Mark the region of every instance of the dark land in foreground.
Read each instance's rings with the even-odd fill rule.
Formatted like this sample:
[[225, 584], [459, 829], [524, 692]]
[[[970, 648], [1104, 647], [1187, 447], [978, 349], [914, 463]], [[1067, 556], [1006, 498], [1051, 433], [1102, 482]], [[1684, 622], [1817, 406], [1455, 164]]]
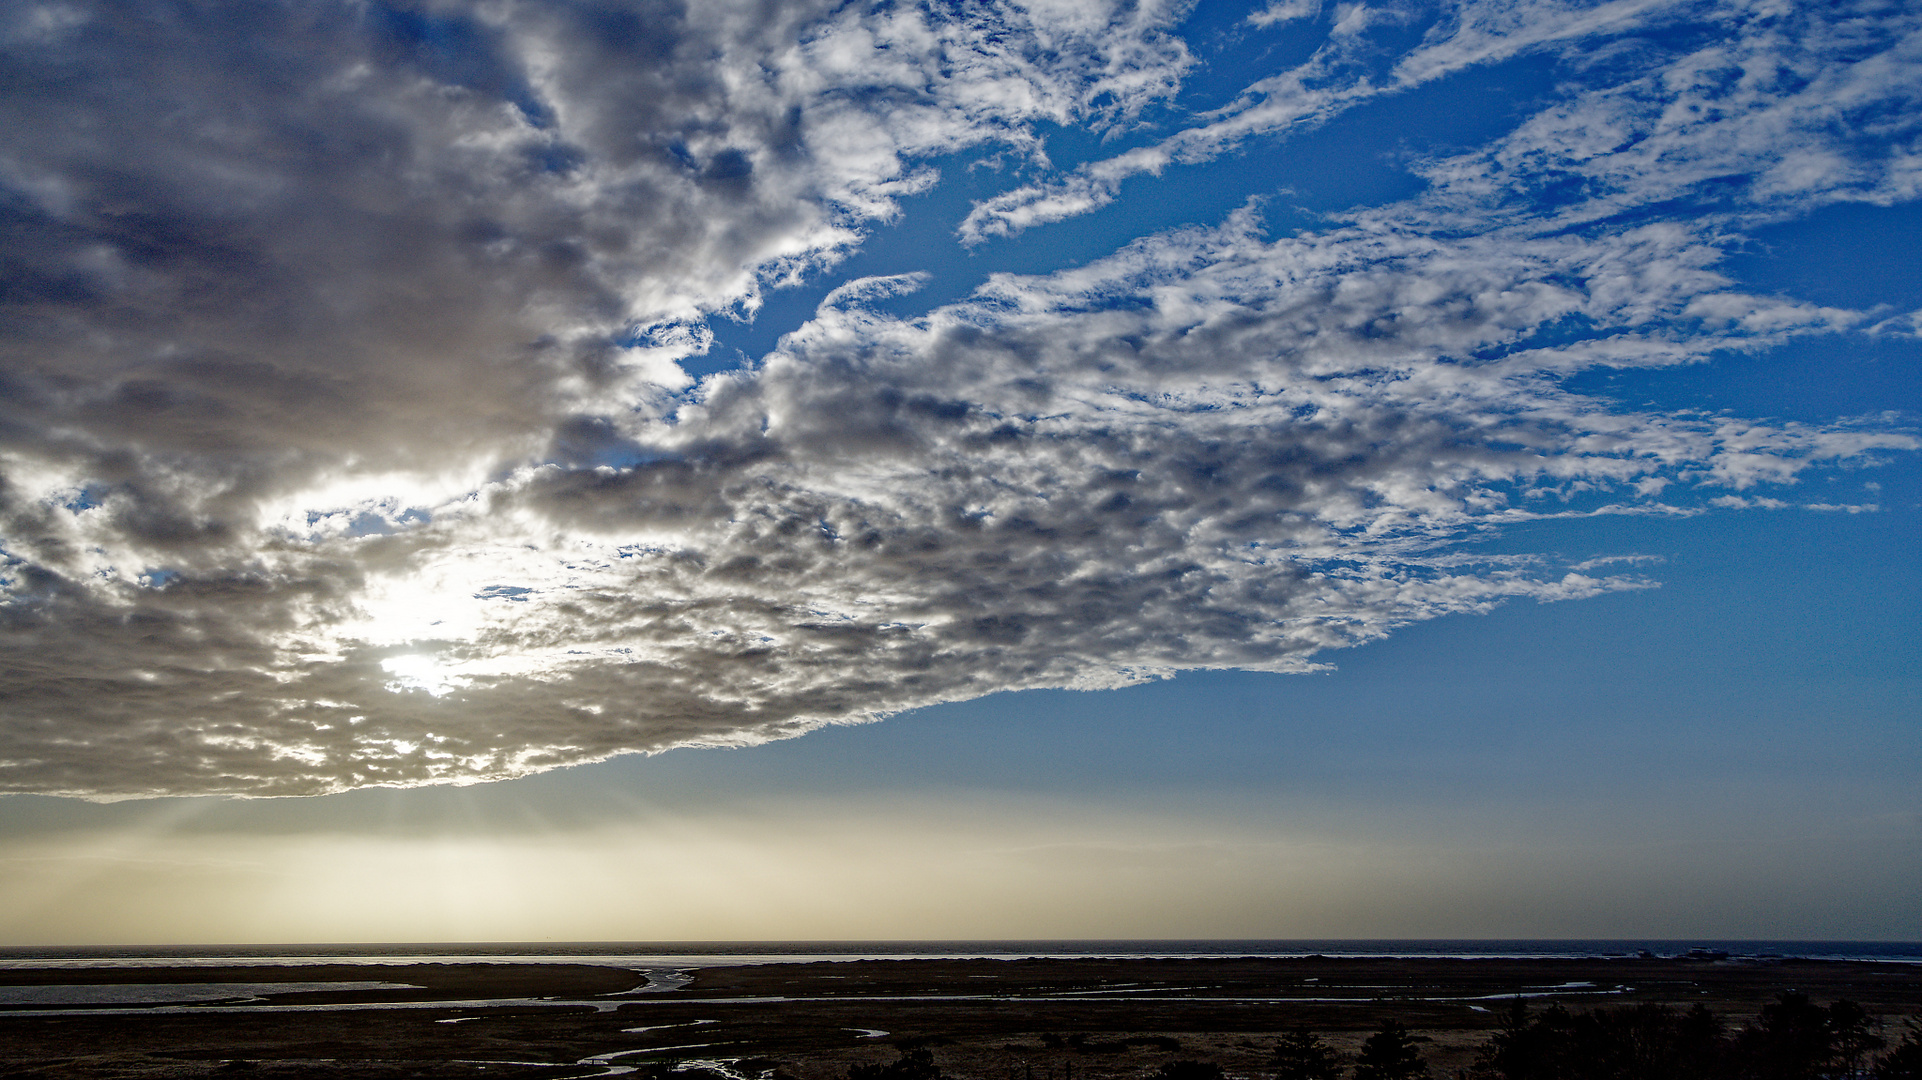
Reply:
[[1648, 1039], [1694, 1026], [1730, 1054], [1747, 1053], [1740, 1075], [1791, 1076], [1780, 1037], [1831, 1041], [1858, 1005], [1853, 1029], [1866, 1040], [1851, 1062], [1838, 1049], [1803, 1075], [1861, 1075], [1909, 1037], [1922, 1014], [1922, 965], [1825, 960], [1595, 959], [1310, 958], [938, 960], [824, 962], [698, 969], [680, 990], [638, 993], [643, 976], [625, 969], [579, 964], [439, 964], [15, 969], [0, 971], [0, 988], [357, 982], [409, 984], [377, 990], [253, 989], [249, 999], [197, 1013], [177, 1004], [138, 1007], [0, 1006], [0, 1077], [576, 1077], [633, 1071], [652, 1077], [677, 1070], [685, 1080], [929, 1080], [930, 1064], [946, 1080], [1208, 1080], [1216, 1066], [1229, 1077], [1272, 1080], [1289, 1072], [1277, 1049], [1309, 1032], [1338, 1059], [1347, 1078], [1369, 1038], [1391, 1022], [1407, 1028], [1433, 1076], [1520, 1080], [1526, 1062], [1511, 1053], [1503, 1071], [1491, 1071], [1490, 1047], [1524, 1044], [1570, 1052], [1587, 1063], [1556, 1068], [1601, 1068], [1584, 1038]]

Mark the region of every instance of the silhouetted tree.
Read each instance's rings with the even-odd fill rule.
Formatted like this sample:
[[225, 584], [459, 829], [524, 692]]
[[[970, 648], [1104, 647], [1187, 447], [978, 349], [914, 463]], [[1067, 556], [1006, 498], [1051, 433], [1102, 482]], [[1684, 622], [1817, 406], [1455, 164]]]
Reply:
[[934, 1063], [931, 1051], [921, 1048], [902, 1052], [896, 1061], [887, 1065], [869, 1064], [859, 1064], [849, 1067], [846, 1080], [940, 1080], [942, 1070]]
[[1224, 1073], [1219, 1065], [1211, 1062], [1201, 1062], [1189, 1060], [1178, 1060], [1165, 1063], [1153, 1074], [1154, 1080], [1224, 1080]]
[[1722, 1046], [1719, 1023], [1712, 1014], [1699, 1006], [1684, 1014], [1653, 1004], [1572, 1014], [1558, 1004], [1532, 1015], [1519, 999], [1504, 1012], [1500, 1028], [1485, 1042], [1469, 1075], [1476, 1080], [1709, 1080], [1716, 1076]]
[[1425, 1061], [1417, 1048], [1418, 1043], [1428, 1041], [1425, 1037], [1411, 1036], [1404, 1027], [1392, 1020], [1385, 1023], [1382, 1029], [1365, 1040], [1354, 1071], [1354, 1080], [1422, 1080], [1430, 1075]]
[[1517, 997], [1502, 1015], [1501, 1026], [1480, 1051], [1475, 1069], [1476, 1075], [1494, 1080], [1562, 1080], [1573, 1075], [1564, 1066], [1571, 1055], [1574, 1041], [1573, 1019], [1563, 1007], [1555, 1005], [1532, 1017], [1523, 1001]]
[[1897, 1045], [1879, 1059], [1873, 1071], [1874, 1080], [1922, 1080], [1922, 1023], [1912, 1020], [1907, 1023], [1906, 1035]]
[[1275, 1050], [1274, 1061], [1277, 1071], [1277, 1080], [1338, 1080], [1342, 1069], [1335, 1053], [1315, 1034], [1304, 1029], [1298, 1029], [1282, 1037]]
[[1791, 990], [1780, 993], [1776, 1001], [1763, 1006], [1756, 1020], [1741, 1032], [1736, 1041], [1736, 1073], [1747, 1080], [1815, 1080], [1822, 1075], [1832, 1058], [1834, 1049], [1828, 1011], [1814, 1004], [1806, 994]]
[[1578, 1058], [1569, 1062], [1574, 1068], [1572, 1076], [1592, 1075], [1613, 1080], [1680, 1080], [1703, 1077], [1703, 1071], [1679, 1072], [1675, 1063], [1679, 1024], [1676, 1012], [1652, 1003], [1632, 1007], [1600, 1010], [1584, 1016], [1578, 1026], [1587, 1029], [1577, 1038], [1574, 1054], [1588, 1057], [1587, 1066]]
[[1831, 1045], [1830, 1065], [1844, 1077], [1855, 1077], [1861, 1073], [1870, 1054], [1884, 1045], [1884, 1040], [1870, 1029], [1870, 1016], [1859, 1004], [1847, 999], [1837, 999], [1827, 1009], [1827, 1024]]
[[1710, 1076], [1726, 1057], [1726, 1043], [1720, 1019], [1704, 1005], [1696, 1003], [1679, 1019], [1676, 1029], [1671, 1074], [1680, 1078]]

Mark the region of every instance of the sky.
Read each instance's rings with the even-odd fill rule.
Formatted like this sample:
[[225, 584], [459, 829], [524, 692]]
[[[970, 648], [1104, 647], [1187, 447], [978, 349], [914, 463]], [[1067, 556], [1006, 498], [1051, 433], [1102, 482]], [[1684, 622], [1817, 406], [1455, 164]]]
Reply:
[[1650, 937], [1922, 939], [1922, 232], [1922, 13], [1894, 0], [1067, 2], [61, 2], [0, 7], [0, 944], [1093, 937]]

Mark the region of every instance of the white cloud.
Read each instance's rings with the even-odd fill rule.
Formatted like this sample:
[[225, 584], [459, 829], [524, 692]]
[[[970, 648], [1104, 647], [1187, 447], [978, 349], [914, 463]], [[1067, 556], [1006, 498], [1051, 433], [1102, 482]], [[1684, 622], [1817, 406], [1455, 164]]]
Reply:
[[[1067, 175], [1016, 189], [977, 203], [957, 232], [970, 245], [1093, 211], [1114, 202], [1125, 180], [1145, 174], [1160, 175], [1169, 165], [1206, 162], [1238, 149], [1251, 138], [1281, 135], [1305, 126], [1317, 124], [1370, 99], [1407, 90], [1461, 71], [1552, 45], [1584, 41], [1602, 33], [1618, 33], [1693, 9], [1696, 5], [1650, 0], [1616, 0], [1598, 5], [1533, 2], [1447, 3], [1420, 45], [1384, 68], [1382, 47], [1367, 33], [1372, 26], [1399, 27], [1415, 18], [1415, 11], [1394, 6], [1341, 5], [1323, 47], [1297, 68], [1255, 82], [1203, 124], [1181, 130], [1158, 143], [1088, 163]], [[1248, 18], [1256, 27], [1305, 17], [1319, 11], [1319, 4], [1276, 4]]]
[[1275, 0], [1266, 7], [1247, 16], [1246, 23], [1252, 26], [1264, 28], [1278, 24], [1314, 17], [1320, 13], [1321, 7], [1320, 0]]
[[[1582, 181], [1587, 191], [1557, 222], [1591, 221], [1740, 175], [1763, 211], [1845, 200], [1887, 203], [1915, 198], [1922, 185], [1915, 149], [1922, 54], [1922, 18], [1866, 0], [1846, 12], [1783, 9], [1772, 1], [1712, 3], [1618, 0], [1596, 5], [1532, 2], [1443, 3], [1420, 45], [1393, 59], [1365, 32], [1370, 22], [1400, 23], [1408, 11], [1351, 5], [1319, 51], [1296, 68], [1253, 83], [1230, 106], [1162, 140], [981, 201], [957, 230], [970, 245], [1093, 211], [1114, 202], [1125, 180], [1232, 153], [1254, 138], [1283, 136], [1385, 95], [1402, 93], [1460, 72], [1537, 51], [1559, 51], [1570, 63], [1633, 64], [1638, 50], [1655, 58], [1639, 76], [1572, 93], [1567, 104], [1545, 111], [1491, 150], [1424, 168], [1432, 184], [1463, 199], [1477, 216], [1486, 216], [1502, 196], [1524, 196], [1532, 208], [1544, 187]], [[1694, 22], [1721, 28], [1713, 43], [1667, 55], [1640, 38], [1628, 52], [1595, 46], [1598, 39]], [[1862, 136], [1872, 133], [1884, 142], [1877, 154], [1865, 156]]]

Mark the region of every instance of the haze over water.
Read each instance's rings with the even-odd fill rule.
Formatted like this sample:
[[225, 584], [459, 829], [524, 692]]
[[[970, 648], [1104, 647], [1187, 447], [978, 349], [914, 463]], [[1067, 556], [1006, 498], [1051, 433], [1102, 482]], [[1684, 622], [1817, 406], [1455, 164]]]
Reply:
[[595, 942], [320, 944], [153, 947], [0, 948], [0, 966], [41, 966], [50, 962], [78, 966], [196, 965], [239, 962], [300, 965], [321, 963], [580, 962], [656, 967], [689, 967], [876, 960], [1057, 957], [1064, 958], [1296, 957], [1300, 956], [1430, 958], [1538, 957], [1553, 958], [1698, 955], [1723, 959], [1798, 958], [1922, 963], [1922, 942], [1647, 940], [1431, 940], [1303, 939], [1299, 940], [931, 941], [895, 942]]

